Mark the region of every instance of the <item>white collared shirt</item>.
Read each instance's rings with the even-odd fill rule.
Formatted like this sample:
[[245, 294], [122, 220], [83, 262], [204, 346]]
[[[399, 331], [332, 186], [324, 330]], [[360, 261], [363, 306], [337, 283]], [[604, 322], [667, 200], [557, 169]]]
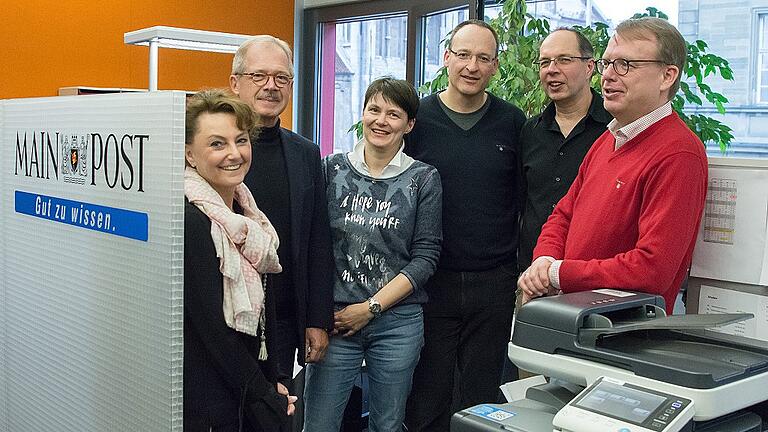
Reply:
[[394, 177], [400, 174], [410, 167], [415, 160], [403, 152], [404, 143], [401, 143], [399, 150], [393, 157], [388, 164], [382, 171], [380, 175], [376, 177], [371, 174], [368, 166], [365, 161], [364, 152], [365, 147], [364, 140], [360, 140], [355, 146], [353, 150], [347, 154], [348, 159], [353, 168], [365, 175], [381, 179], [385, 179]]
[[615, 139], [615, 145], [614, 149], [617, 150], [626, 143], [655, 123], [672, 114], [672, 109], [671, 102], [667, 102], [658, 108], [623, 127], [619, 128], [617, 119], [611, 120], [608, 125], [608, 129]]

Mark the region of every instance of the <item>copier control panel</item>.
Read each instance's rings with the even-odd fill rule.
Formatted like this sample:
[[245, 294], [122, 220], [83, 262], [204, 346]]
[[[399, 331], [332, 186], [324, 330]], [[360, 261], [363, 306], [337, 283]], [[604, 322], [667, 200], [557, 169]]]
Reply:
[[553, 419], [554, 432], [587, 432], [678, 432], [690, 422], [694, 413], [692, 401], [685, 398], [605, 377], [601, 377], [560, 410]]

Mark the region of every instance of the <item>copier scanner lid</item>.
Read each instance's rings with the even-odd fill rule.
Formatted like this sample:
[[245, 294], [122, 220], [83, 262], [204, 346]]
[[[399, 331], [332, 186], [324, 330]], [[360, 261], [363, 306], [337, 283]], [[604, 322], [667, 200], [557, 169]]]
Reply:
[[515, 345], [546, 353], [572, 356], [629, 370], [637, 375], [686, 387], [704, 389], [716, 387], [768, 371], [768, 345], [704, 330], [710, 328], [752, 318], [750, 314], [684, 315], [666, 317], [661, 296], [615, 290], [594, 290], [536, 299], [523, 306], [517, 313], [512, 341]]

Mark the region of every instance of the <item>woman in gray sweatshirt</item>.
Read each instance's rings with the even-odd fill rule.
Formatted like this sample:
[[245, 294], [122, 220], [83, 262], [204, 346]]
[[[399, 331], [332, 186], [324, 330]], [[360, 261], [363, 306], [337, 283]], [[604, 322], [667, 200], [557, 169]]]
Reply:
[[364, 359], [369, 377], [369, 431], [376, 432], [400, 430], [413, 374], [423, 342], [423, 318], [421, 305], [428, 300], [424, 287], [438, 264], [441, 239], [442, 190], [438, 171], [430, 165], [413, 159], [403, 153], [403, 135], [413, 128], [419, 101], [415, 89], [407, 81], [386, 77], [375, 80], [367, 89], [362, 120], [363, 138], [350, 153], [327, 156], [325, 163], [327, 194], [335, 260], [334, 298], [335, 302], [334, 328], [324, 360], [307, 366], [305, 393], [305, 432], [335, 432], [339, 430], [344, 409]]

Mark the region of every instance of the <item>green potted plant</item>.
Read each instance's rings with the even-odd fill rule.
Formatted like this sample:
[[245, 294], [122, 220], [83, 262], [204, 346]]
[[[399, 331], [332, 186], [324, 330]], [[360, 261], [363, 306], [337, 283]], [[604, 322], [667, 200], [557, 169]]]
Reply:
[[[533, 64], [538, 58], [538, 45], [551, 30], [549, 21], [543, 18], [536, 18], [527, 13], [525, 0], [505, 0], [498, 16], [488, 23], [498, 32], [500, 42], [499, 71], [491, 82], [488, 90], [495, 95], [516, 105], [530, 117], [542, 111], [548, 102], [547, 98], [539, 82], [538, 68]], [[722, 115], [725, 111], [726, 97], [714, 91], [706, 82], [709, 76], [718, 75], [727, 80], [733, 80], [733, 73], [726, 59], [707, 52], [707, 45], [702, 39], [688, 44], [688, 62], [678, 95], [672, 100], [673, 108], [705, 145], [711, 142], [717, 143], [722, 152], [726, 151], [733, 137], [731, 128], [717, 120], [701, 114], [686, 114], [683, 108], [687, 105], [703, 105], [703, 98], [714, 105]], [[575, 27], [592, 42], [597, 57], [601, 56], [609, 41], [608, 26], [604, 23], [598, 22], [588, 27]], [[447, 73], [443, 67], [434, 78], [418, 89], [424, 94], [431, 94], [447, 87]], [[632, 17], [652, 16], [667, 19], [667, 15], [655, 8], [649, 6], [644, 14], [636, 14]], [[592, 80], [592, 86], [600, 92], [600, 77], [596, 74]]]

